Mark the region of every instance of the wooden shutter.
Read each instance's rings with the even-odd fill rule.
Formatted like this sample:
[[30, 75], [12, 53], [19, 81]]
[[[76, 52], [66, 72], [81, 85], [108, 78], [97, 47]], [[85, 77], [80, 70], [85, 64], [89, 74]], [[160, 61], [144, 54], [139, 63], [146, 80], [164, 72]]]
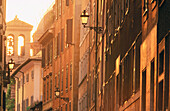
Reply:
[[42, 68], [46, 67], [45, 66], [45, 48], [43, 48], [42, 51]]
[[68, 44], [72, 44], [72, 19], [68, 19], [67, 22], [67, 34], [66, 43]]
[[69, 6], [69, 0], [66, 0], [66, 6]]
[[2, 35], [0, 35], [0, 62], [2, 62], [2, 44], [3, 46], [2, 41]]
[[61, 32], [61, 52], [63, 52], [64, 46], [64, 29], [62, 29]]

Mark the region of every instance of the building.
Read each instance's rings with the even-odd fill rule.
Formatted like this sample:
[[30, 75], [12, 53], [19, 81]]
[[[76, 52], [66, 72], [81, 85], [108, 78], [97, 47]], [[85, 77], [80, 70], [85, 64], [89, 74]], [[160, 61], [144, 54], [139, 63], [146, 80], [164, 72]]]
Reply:
[[[80, 17], [79, 19], [80, 13], [80, 2], [79, 0], [74, 1], [72, 0], [66, 0], [64, 1], [60, 0], [56, 0], [55, 7], [56, 7], [55, 26], [55, 37], [53, 40], [54, 45], [53, 50], [53, 56], [54, 54], [53, 63], [53, 67], [54, 71], [53, 80], [54, 85], [53, 89], [54, 93], [58, 87], [60, 91], [60, 97], [58, 98], [57, 99], [54, 95], [53, 104], [53, 110], [57, 110], [58, 111], [63, 110], [68, 111], [66, 110], [73, 111], [77, 111], [78, 109], [77, 103], [78, 99], [78, 89], [77, 85], [78, 85], [79, 65], [79, 39], [80, 29], [79, 25]], [[67, 98], [67, 100], [61, 99], [62, 97]]]
[[5, 25], [7, 25], [6, 32], [7, 42], [6, 53], [7, 57], [6, 55], [6, 61], [8, 61], [12, 58], [15, 62], [15, 64], [19, 64], [18, 65], [24, 61], [29, 57], [30, 57], [30, 51], [31, 47], [30, 45], [31, 35], [31, 31], [33, 27], [33, 26], [23, 21], [19, 20], [19, 19], [17, 16], [13, 19], [15, 20], [10, 21]]
[[53, 85], [52, 81], [54, 73], [53, 68], [53, 49], [54, 45], [53, 45], [54, 31], [54, 25], [55, 15], [54, 11], [55, 11], [54, 4], [52, 4], [52, 5], [48, 10], [41, 21], [42, 21], [44, 27], [44, 31], [43, 33], [38, 40], [38, 41], [41, 45], [42, 49], [42, 59], [43, 77], [43, 106], [43, 111], [52, 111], [53, 107], [53, 97], [54, 99]]
[[[149, 1], [142, 1], [142, 8], [143, 6], [142, 15], [142, 42], [140, 52], [141, 58], [140, 63], [141, 61], [140, 68], [140, 90], [141, 88], [140, 95], [141, 95], [140, 102], [140, 109], [143, 110], [170, 110], [170, 103], [169, 98], [170, 94], [169, 87], [170, 82], [169, 81], [169, 50], [170, 48], [169, 43], [170, 43], [169, 39], [170, 35], [169, 36], [170, 28], [170, 23], [168, 20], [170, 17], [169, 12], [170, 8], [169, 3], [170, 5], [170, 1], [166, 0], [164, 1], [151, 1], [147, 0]], [[146, 4], [150, 2], [150, 5]]]
[[112, 110], [139, 111], [150, 111], [165, 110], [169, 110], [170, 106], [169, 105], [169, 66], [169, 34], [170, 24], [168, 20], [170, 16], [169, 15], [169, 6], [170, 2], [167, 0], [163, 1], [141, 0], [132, 1], [128, 0], [124, 1], [118, 0], [119, 1], [106, 0], [106, 40], [105, 44], [106, 48], [105, 59], [105, 74], [103, 79], [104, 83], [104, 105], [103, 109], [108, 111]]
[[6, 110], [5, 109], [5, 105], [4, 100], [5, 98], [4, 99], [5, 92], [4, 94], [4, 89], [3, 85], [4, 86], [3, 82], [4, 72], [6, 68], [5, 63], [6, 65], [5, 54], [5, 42], [6, 36], [5, 38], [6, 24], [6, 0], [0, 0], [0, 75], [1, 73], [0, 80], [0, 93], [1, 91], [0, 96], [1, 97], [0, 104], [0, 111]]
[[42, 85], [43, 79], [42, 74], [41, 61], [41, 57], [31, 57], [33, 58], [29, 58], [19, 65], [13, 72], [11, 78], [14, 78], [15, 80], [15, 111], [25, 111], [31, 109], [29, 108], [35, 109], [39, 111], [43, 110], [42, 109], [42, 90], [43, 86]]

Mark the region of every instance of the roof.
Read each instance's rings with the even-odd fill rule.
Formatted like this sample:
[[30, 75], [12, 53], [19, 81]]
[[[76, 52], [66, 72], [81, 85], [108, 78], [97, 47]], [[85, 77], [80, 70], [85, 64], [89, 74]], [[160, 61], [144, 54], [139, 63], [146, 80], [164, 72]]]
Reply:
[[21, 64], [15, 69], [11, 75], [11, 77], [13, 77], [25, 66], [32, 61], [41, 61], [41, 58], [29, 58]]
[[7, 22], [7, 27], [24, 27], [31, 28], [32, 30], [33, 26], [23, 21], [19, 20], [19, 19], [16, 15], [15, 18], [11, 21]]

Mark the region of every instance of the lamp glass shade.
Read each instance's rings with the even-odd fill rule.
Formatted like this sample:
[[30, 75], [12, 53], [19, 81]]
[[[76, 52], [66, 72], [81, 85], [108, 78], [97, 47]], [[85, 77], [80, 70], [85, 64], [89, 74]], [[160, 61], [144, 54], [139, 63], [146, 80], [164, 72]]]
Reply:
[[82, 17], [81, 18], [83, 26], [84, 25], [86, 25], [88, 20], [88, 17], [84, 17], [86, 16]]
[[8, 66], [11, 71], [14, 67], [15, 63], [11, 58], [8, 63]]
[[59, 96], [59, 91], [56, 91], [55, 94], [58, 98]]
[[9, 68], [11, 71], [14, 67], [14, 64], [9, 64]]
[[82, 24], [85, 25], [87, 24], [89, 16], [87, 12], [85, 11], [87, 10], [84, 10], [81, 16], [80, 15], [82, 22]]

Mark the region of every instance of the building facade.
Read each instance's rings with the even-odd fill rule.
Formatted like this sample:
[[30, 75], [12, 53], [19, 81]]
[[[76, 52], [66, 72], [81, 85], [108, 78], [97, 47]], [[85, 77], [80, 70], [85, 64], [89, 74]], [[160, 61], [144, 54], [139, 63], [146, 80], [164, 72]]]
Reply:
[[52, 84], [54, 72], [53, 71], [53, 46], [54, 48], [53, 44], [54, 32], [54, 26], [55, 14], [54, 10], [55, 5], [53, 4], [46, 13], [41, 21], [43, 21], [44, 31], [43, 33], [38, 40], [38, 41], [41, 45], [42, 49], [42, 59], [43, 77], [43, 106], [43, 111], [52, 111], [53, 107], [53, 99], [54, 95], [53, 90], [53, 82]]
[[[29, 58], [24, 62], [17, 67], [13, 72], [11, 78], [14, 78], [16, 82], [15, 83], [15, 111], [26, 111], [30, 109], [35, 107], [36, 110], [41, 111], [42, 109], [42, 105], [41, 107], [42, 101], [42, 85], [43, 79], [42, 74], [41, 61], [41, 57], [37, 58], [37, 57], [35, 58]], [[39, 102], [39, 106], [35, 106], [38, 104]]]
[[1, 91], [0, 96], [1, 98], [0, 103], [0, 111], [6, 110], [5, 109], [5, 105], [4, 100], [5, 98], [4, 96], [5, 92], [4, 94], [4, 89], [3, 85], [4, 86], [3, 82], [4, 72], [6, 68], [5, 63], [6, 65], [5, 54], [5, 42], [6, 36], [5, 38], [6, 24], [6, 0], [1, 0], [0, 3], [0, 11], [1, 9], [0, 14], [0, 75], [1, 73], [0, 78], [0, 93]]
[[[79, 25], [80, 17], [79, 19], [80, 10], [78, 10], [80, 7], [80, 1], [76, 0], [77, 1], [69, 0], [56, 0], [55, 7], [56, 7], [55, 12], [56, 10], [55, 31], [55, 38], [53, 39], [54, 47], [53, 49], [54, 53], [53, 52], [54, 58], [53, 57], [54, 64], [54, 68], [53, 66], [54, 72], [53, 78], [54, 88], [53, 86], [54, 94], [57, 87], [60, 91], [60, 97], [58, 98], [54, 96], [53, 105], [53, 110], [60, 111], [77, 111], [78, 109], [77, 103], [78, 99], [78, 90], [77, 86], [78, 84], [79, 64], [78, 65], [79, 59], [79, 39], [80, 29], [78, 23]], [[62, 97], [67, 98], [69, 99], [67, 100], [61, 99]]]

